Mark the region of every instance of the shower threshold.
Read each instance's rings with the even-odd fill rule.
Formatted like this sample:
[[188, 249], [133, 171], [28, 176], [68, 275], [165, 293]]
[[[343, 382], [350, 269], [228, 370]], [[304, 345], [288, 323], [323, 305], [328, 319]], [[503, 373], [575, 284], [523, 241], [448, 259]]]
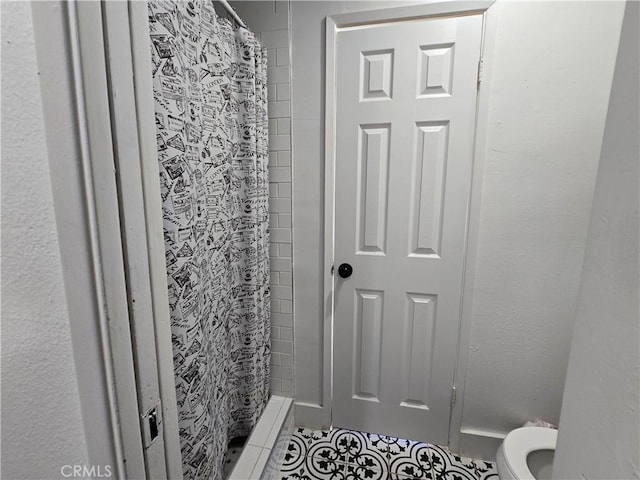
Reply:
[[[253, 430], [244, 444], [235, 464], [227, 478], [229, 480], [269, 480], [277, 478], [284, 460], [286, 449], [291, 439], [294, 426], [293, 399], [279, 396], [271, 396], [265, 409]], [[239, 452], [229, 452], [230, 458]], [[230, 445], [230, 449], [241, 448]]]

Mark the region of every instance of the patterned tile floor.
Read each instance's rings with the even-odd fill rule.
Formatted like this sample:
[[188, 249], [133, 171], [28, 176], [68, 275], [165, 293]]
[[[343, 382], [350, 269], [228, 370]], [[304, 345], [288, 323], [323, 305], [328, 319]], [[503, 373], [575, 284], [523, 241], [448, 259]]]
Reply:
[[450, 452], [447, 448], [420, 442], [335, 428], [330, 431], [321, 431], [304, 428], [296, 428], [286, 454], [279, 479], [286, 480], [400, 480], [418, 479], [441, 480], [499, 480], [494, 463], [460, 457]]

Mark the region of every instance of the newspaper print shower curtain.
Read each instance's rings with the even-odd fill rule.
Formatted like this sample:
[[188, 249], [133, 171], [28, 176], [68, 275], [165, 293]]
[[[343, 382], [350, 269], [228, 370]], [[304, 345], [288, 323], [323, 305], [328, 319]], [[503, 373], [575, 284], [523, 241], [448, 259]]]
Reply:
[[270, 323], [268, 199], [268, 131], [266, 87], [267, 56], [254, 34], [243, 28], [235, 29], [227, 19], [217, 17], [210, 0], [173, 1], [150, 0], [149, 7], [151, 50], [166, 255], [183, 470], [185, 479], [221, 479], [224, 455], [229, 439], [248, 434], [262, 412], [268, 399], [269, 385]]

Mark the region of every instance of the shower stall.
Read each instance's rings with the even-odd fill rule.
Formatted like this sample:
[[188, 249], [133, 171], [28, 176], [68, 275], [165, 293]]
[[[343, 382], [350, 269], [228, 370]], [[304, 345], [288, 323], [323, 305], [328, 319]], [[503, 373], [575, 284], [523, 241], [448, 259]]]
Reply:
[[[226, 1], [168, 2], [150, 0], [148, 6], [151, 64], [167, 280], [183, 478], [263, 477], [256, 464], [265, 467], [271, 457], [270, 476], [275, 474], [284, 449], [275, 452], [277, 437], [259, 439], [260, 431], [248, 438], [268, 405], [270, 388], [270, 303], [268, 138], [267, 51]], [[261, 429], [280, 433], [292, 400], [274, 399]], [[241, 450], [245, 457], [258, 452], [257, 461], [236, 458]], [[216, 12], [216, 6], [224, 7], [222, 16]]]
[[151, 0], [149, 4], [151, 55], [167, 273], [181, 448], [184, 478], [221, 478], [225, 451], [230, 440], [247, 437], [265, 407], [269, 394], [270, 335], [268, 158], [267, 65], [266, 51], [250, 31], [216, 15], [212, 2], [161, 2]]
[[[293, 427], [292, 399], [270, 395], [270, 304], [267, 56], [256, 35], [246, 28], [227, 3], [210, 0], [181, 2], [154, 0], [147, 2], [70, 2], [60, 4], [72, 57], [76, 115], [80, 131], [82, 196], [89, 199], [88, 225], [95, 252], [94, 266], [103, 312], [100, 323], [109, 409], [113, 427], [114, 449], [101, 452], [118, 478], [274, 478]], [[236, 473], [228, 464], [227, 446], [240, 444], [247, 461], [238, 461]]]

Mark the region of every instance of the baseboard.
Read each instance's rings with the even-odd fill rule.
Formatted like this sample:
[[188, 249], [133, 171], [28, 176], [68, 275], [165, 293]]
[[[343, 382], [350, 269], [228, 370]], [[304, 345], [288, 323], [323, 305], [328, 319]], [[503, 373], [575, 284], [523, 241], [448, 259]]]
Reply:
[[506, 434], [481, 430], [469, 429], [462, 429], [459, 438], [458, 448], [460, 456], [470, 457], [495, 462], [496, 453], [502, 442]]
[[331, 426], [330, 413], [322, 406], [317, 404], [302, 402], [295, 402], [294, 406], [295, 408], [295, 415], [296, 425], [299, 426], [322, 430], [330, 428]]

